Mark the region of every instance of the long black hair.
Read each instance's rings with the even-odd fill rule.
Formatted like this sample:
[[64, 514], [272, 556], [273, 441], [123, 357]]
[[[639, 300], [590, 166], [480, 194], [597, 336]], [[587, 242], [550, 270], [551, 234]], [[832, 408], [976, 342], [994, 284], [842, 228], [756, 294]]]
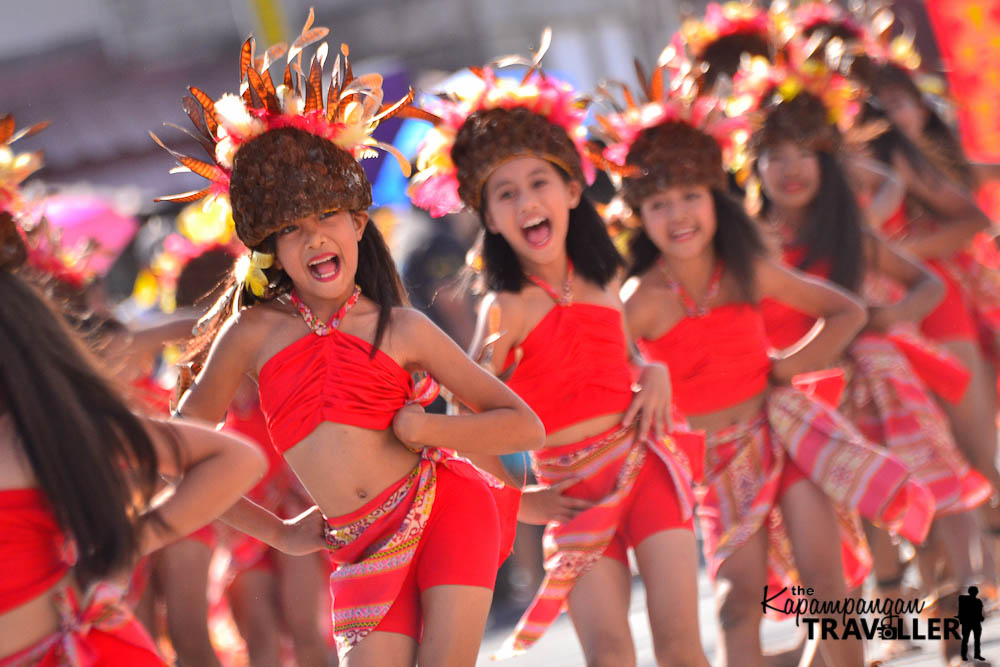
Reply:
[[[566, 239], [566, 251], [576, 274], [604, 289], [624, 266], [625, 262], [608, 235], [603, 219], [586, 196], [581, 194], [579, 205], [569, 211], [569, 221]], [[527, 277], [514, 250], [501, 234], [492, 232], [484, 228], [477, 244], [481, 251], [483, 282], [488, 290], [518, 292], [527, 284]], [[483, 208], [479, 213], [481, 222], [486, 220], [485, 198]], [[557, 167], [562, 178], [568, 182], [570, 177]]]
[[[805, 224], [799, 229], [793, 244], [806, 252], [797, 267], [805, 271], [822, 262], [828, 262], [830, 270], [829, 280], [851, 291], [857, 291], [861, 284], [864, 268], [864, 242], [862, 216], [855, 193], [842, 166], [837, 157], [827, 151], [816, 151], [820, 169], [820, 181], [817, 194], [808, 207]], [[766, 216], [770, 211], [772, 204], [762, 189], [761, 194], [761, 215]]]
[[[748, 301], [754, 301], [754, 261], [765, 254], [765, 249], [756, 226], [741, 204], [732, 196], [715, 188], [710, 188], [716, 219], [716, 230], [712, 243], [717, 256], [736, 279], [743, 297]], [[629, 275], [634, 276], [644, 273], [657, 261], [661, 253], [642, 227], [633, 234], [629, 242], [629, 254], [630, 258]]]
[[[38, 289], [3, 264], [11, 254], [0, 252], [0, 365], [0, 415], [10, 415], [19, 444], [40, 487], [52, 507], [60, 527], [75, 542], [79, 556], [74, 570], [82, 586], [133, 565], [140, 548], [139, 513], [146, 508], [156, 488], [158, 464], [156, 452], [144, 424], [131, 412], [110, 381], [99, 372], [88, 351]], [[168, 438], [172, 436], [171, 428], [162, 426]]]

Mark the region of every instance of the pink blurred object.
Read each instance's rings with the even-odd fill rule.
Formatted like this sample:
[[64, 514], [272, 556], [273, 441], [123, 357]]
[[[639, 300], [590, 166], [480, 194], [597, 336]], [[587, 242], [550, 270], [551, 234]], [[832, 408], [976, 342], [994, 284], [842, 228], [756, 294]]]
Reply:
[[86, 262], [88, 269], [103, 277], [135, 234], [140, 224], [135, 217], [120, 213], [108, 202], [94, 194], [57, 194], [47, 198], [42, 202], [41, 207], [50, 225], [61, 234], [60, 246], [67, 249], [85, 246], [88, 241], [93, 241], [97, 250], [88, 256]]

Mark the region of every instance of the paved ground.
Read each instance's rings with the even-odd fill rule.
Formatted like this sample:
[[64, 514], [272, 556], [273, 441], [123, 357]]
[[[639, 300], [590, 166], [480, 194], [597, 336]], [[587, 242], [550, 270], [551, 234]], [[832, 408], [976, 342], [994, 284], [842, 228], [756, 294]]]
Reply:
[[[518, 658], [498, 663], [491, 662], [489, 657], [501, 644], [510, 628], [495, 628], [488, 631], [478, 663], [481, 667], [497, 664], [507, 667], [578, 667], [584, 664], [580, 649], [568, 618], [564, 614], [541, 641], [528, 653]], [[642, 585], [637, 581], [633, 594], [630, 622], [636, 643], [639, 667], [655, 667], [645, 610], [645, 600]], [[714, 616], [711, 587], [703, 571], [699, 579], [699, 609], [702, 631], [702, 642], [710, 662], [715, 660], [717, 628]], [[915, 643], [911, 650], [885, 663], [883, 667], [927, 667], [945, 664], [938, 654], [938, 642], [924, 641]], [[763, 636], [766, 650], [773, 651], [794, 645], [796, 641], [796, 629], [793, 621], [778, 623], [765, 620]], [[1000, 664], [1000, 613], [991, 618], [984, 624], [982, 649], [984, 657], [994, 659], [994, 664]]]

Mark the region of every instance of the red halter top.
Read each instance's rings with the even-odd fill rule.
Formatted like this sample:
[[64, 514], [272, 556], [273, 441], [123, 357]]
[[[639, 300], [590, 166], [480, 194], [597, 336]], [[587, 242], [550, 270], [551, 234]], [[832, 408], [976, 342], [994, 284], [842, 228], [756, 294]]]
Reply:
[[702, 317], [687, 316], [661, 337], [654, 340], [638, 339], [637, 344], [646, 358], [666, 364], [670, 371], [674, 401], [681, 412], [688, 415], [701, 415], [721, 410], [749, 399], [766, 389], [771, 366], [761, 313], [752, 304], [734, 303], [711, 309]]
[[[767, 387], [771, 364], [761, 314], [754, 305], [746, 303], [731, 303], [711, 309], [697, 306], [678, 281], [663, 266], [668, 284], [682, 302], [686, 316], [662, 336], [654, 340], [638, 339], [637, 344], [646, 357], [667, 364], [671, 375], [674, 402], [681, 412], [688, 415], [699, 415], [714, 412], [737, 404], [763, 392]], [[723, 264], [719, 262], [714, 271], [706, 293], [705, 305], [717, 294], [723, 275]]]
[[373, 347], [369, 342], [336, 328], [339, 322], [361, 295], [357, 287], [353, 296], [327, 324], [319, 323], [305, 305], [293, 295], [293, 300], [313, 331], [278, 352], [265, 363], [259, 374], [260, 401], [272, 442], [278, 451], [285, 452], [303, 439], [325, 421], [377, 430], [388, 429], [396, 412], [414, 397], [414, 384], [410, 374], [386, 353]]
[[[531, 331], [519, 346], [523, 353], [521, 360], [508, 381], [508, 386], [524, 400], [540, 418], [548, 434], [593, 417], [626, 411], [632, 398], [632, 374], [629, 362], [622, 313], [614, 308], [596, 304], [572, 303], [567, 287], [562, 297], [540, 279], [532, 277], [533, 281], [548, 292], [556, 304]], [[505, 362], [505, 368], [515, 361], [515, 352], [512, 348]]]

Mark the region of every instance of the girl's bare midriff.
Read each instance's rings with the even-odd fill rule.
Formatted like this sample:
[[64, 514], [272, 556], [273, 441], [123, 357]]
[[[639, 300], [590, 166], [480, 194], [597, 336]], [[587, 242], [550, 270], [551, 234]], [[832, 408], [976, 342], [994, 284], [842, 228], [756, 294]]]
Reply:
[[624, 416], [623, 412], [616, 413], [589, 418], [566, 427], [550, 434], [546, 437], [545, 448], [563, 446], [578, 442], [605, 432], [620, 424]]
[[412, 471], [420, 459], [420, 455], [410, 450], [396, 438], [391, 428], [381, 431], [323, 421], [311, 434], [285, 452], [285, 459], [325, 516], [335, 517], [350, 513], [364, 506], [380, 493]]
[[766, 395], [766, 390], [742, 402], [714, 412], [701, 415], [686, 415], [691, 428], [695, 430], [702, 430], [709, 434], [716, 433], [726, 428], [753, 418], [763, 409]]
[[70, 572], [52, 588], [24, 603], [0, 615], [0, 658], [6, 657], [33, 646], [60, 630], [60, 620], [54, 600], [56, 593], [69, 586], [75, 589], [78, 599], [82, 599], [81, 591], [77, 587], [73, 576]]

